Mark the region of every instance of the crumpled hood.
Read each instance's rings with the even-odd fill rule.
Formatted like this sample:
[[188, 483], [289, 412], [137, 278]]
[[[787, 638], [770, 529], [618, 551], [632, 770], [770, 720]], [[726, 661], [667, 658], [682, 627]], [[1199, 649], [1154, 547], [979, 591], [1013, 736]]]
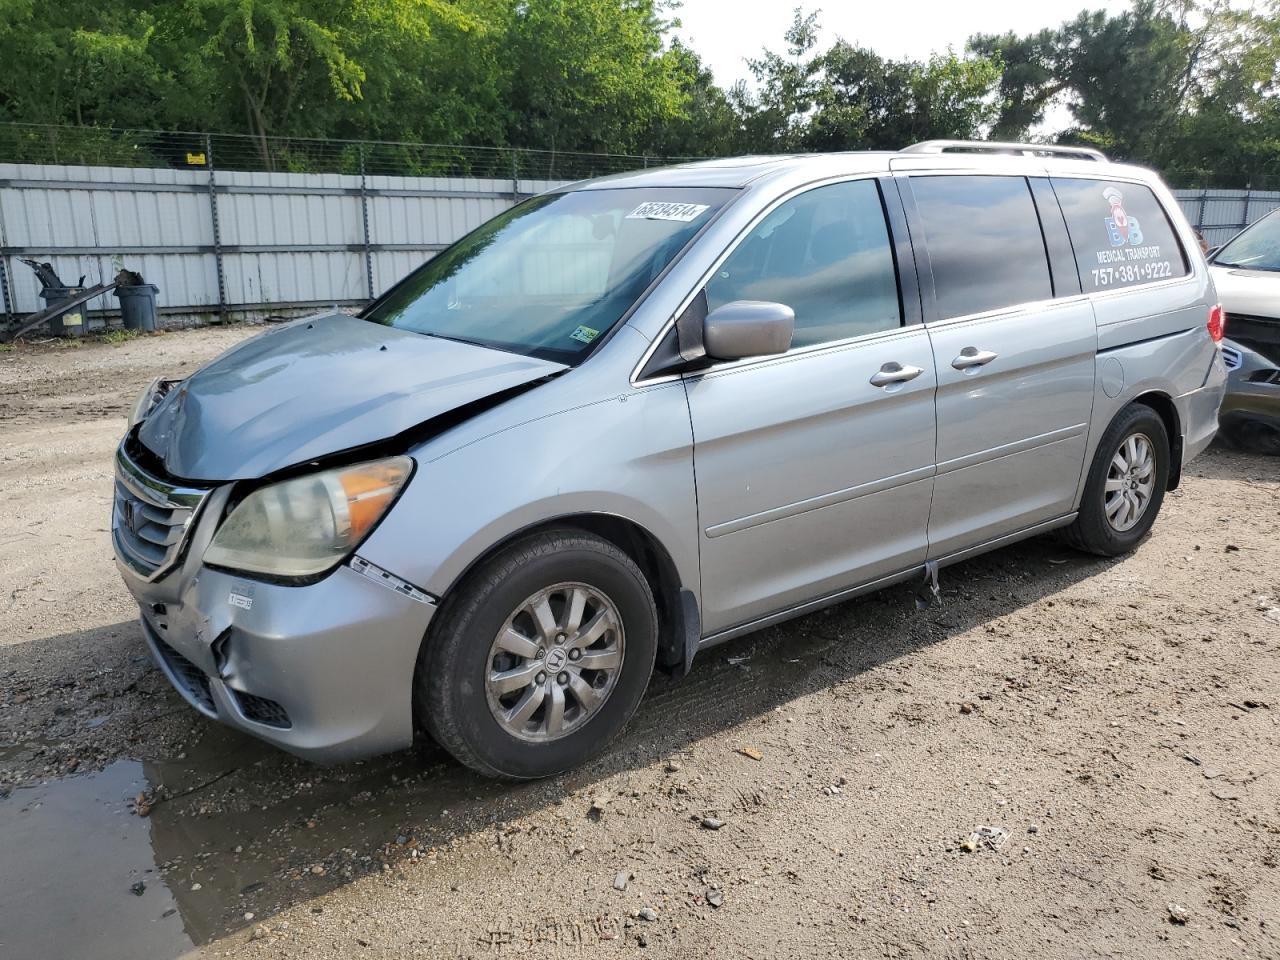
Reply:
[[566, 369], [562, 364], [399, 330], [339, 313], [291, 323], [235, 346], [172, 390], [143, 422], [138, 437], [143, 445], [161, 459], [168, 474], [186, 480], [219, 482], [260, 477], [281, 468], [343, 450], [383, 440], [464, 405]]

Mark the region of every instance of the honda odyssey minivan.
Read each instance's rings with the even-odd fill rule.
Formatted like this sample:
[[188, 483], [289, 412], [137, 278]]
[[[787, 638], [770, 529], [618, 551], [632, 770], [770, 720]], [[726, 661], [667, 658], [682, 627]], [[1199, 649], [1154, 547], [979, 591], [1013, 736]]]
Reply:
[[1186, 463], [1211, 442], [1225, 382], [1221, 312], [1195, 237], [1158, 176], [1081, 149], [931, 142], [894, 153], [753, 157], [696, 163], [572, 184], [515, 205], [436, 256], [356, 316], [316, 315], [245, 341], [184, 380], [159, 380], [143, 393], [117, 455], [113, 539], [122, 577], [140, 604], [142, 629], [160, 669], [196, 710], [303, 756], [328, 762], [402, 748], [426, 732], [468, 766], [493, 777], [534, 778], [562, 771], [605, 747], [636, 709], [655, 665], [685, 671], [697, 652], [739, 635], [1048, 530], [1095, 554], [1120, 555], [1143, 540]]

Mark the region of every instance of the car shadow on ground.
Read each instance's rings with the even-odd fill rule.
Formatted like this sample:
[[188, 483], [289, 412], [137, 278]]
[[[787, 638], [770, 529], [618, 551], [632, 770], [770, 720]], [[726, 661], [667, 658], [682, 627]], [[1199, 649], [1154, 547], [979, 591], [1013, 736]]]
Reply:
[[[89, 879], [108, 904], [133, 907], [130, 887], [139, 881], [163, 887], [147, 907], [184, 931], [173, 947], [150, 947], [148, 956], [176, 956], [185, 938], [199, 944], [413, 857], [434, 856], [433, 849], [562, 801], [621, 771], [640, 769], [817, 690], [833, 687], [930, 644], [939, 643], [1061, 591], [1106, 569], [1112, 562], [1077, 553], [1043, 536], [943, 570], [941, 602], [917, 611], [915, 585], [902, 585], [743, 637], [699, 655], [684, 679], [656, 674], [637, 715], [623, 736], [593, 761], [563, 776], [527, 784], [498, 783], [475, 776], [431, 745], [383, 758], [326, 768], [300, 761], [201, 717], [184, 705], [149, 662], [135, 626], [126, 624], [24, 644], [15, 669], [0, 675], [0, 693], [42, 663], [73, 663], [71, 651], [89, 650], [110, 635], [135, 674], [119, 668], [73, 688], [74, 701], [100, 700], [114, 728], [129, 730], [99, 773], [69, 773], [59, 737], [29, 724], [21, 743], [0, 746], [0, 766], [38, 757], [54, 779], [43, 787], [17, 787], [0, 804], [0, 848], [15, 838], [7, 823], [30, 812], [41, 790], [64, 788], [74, 793], [57, 805], [64, 821], [47, 831], [60, 848], [40, 852], [41, 865], [66, 857]], [[145, 848], [102, 864], [85, 853], [93, 847], [94, 816], [77, 814], [77, 803], [112, 804]], [[60, 680], [42, 676], [55, 701]], [[166, 722], [178, 731], [168, 738], [157, 732]], [[60, 708], [46, 704], [50, 724]], [[89, 777], [115, 778], [92, 784]]]

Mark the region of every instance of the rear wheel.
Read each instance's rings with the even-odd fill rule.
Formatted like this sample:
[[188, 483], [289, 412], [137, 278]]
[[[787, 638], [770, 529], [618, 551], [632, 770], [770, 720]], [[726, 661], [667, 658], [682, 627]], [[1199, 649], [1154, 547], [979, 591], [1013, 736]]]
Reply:
[[653, 667], [657, 642], [657, 615], [650, 587], [636, 564], [612, 543], [586, 533], [566, 528], [534, 535], [509, 545], [469, 575], [449, 599], [420, 656], [414, 699], [419, 721], [456, 759], [486, 775], [520, 780], [548, 776], [578, 764], [603, 748], [622, 728], [639, 704]]
[[1064, 539], [1078, 549], [1105, 556], [1116, 556], [1130, 551], [1146, 536], [1158, 515], [1168, 483], [1170, 467], [1169, 439], [1163, 421], [1150, 407], [1134, 403], [1121, 412], [1106, 430], [1099, 444], [1088, 476], [1080, 510], [1076, 520], [1064, 533]]

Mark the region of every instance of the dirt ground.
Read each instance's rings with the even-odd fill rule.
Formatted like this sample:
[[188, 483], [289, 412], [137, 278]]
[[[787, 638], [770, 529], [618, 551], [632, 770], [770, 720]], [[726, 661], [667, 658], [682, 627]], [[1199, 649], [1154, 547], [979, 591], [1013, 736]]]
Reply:
[[180, 956], [255, 958], [582, 956], [940, 958], [1280, 958], [1280, 461], [1214, 449], [1192, 465], [1149, 538], [1133, 556], [1113, 562], [1078, 554], [1040, 538], [942, 571], [942, 603], [919, 613], [904, 586], [747, 637], [700, 657], [685, 680], [657, 676], [629, 732], [604, 756], [566, 777], [516, 787], [479, 780], [431, 748], [336, 769], [309, 766], [207, 721], [188, 709], [149, 662], [109, 550], [110, 458], [134, 394], [153, 376], [196, 366], [254, 330], [240, 327], [0, 354], [0, 957], [165, 960]]

